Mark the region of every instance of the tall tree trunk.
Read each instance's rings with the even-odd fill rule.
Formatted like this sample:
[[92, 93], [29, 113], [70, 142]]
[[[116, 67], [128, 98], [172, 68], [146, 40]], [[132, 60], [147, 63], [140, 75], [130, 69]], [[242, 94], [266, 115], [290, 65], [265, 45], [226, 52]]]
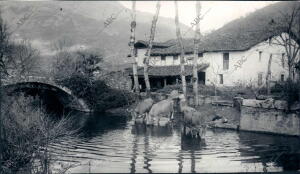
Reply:
[[181, 49], [180, 60], [181, 76], [183, 92], [183, 93], [186, 98], [187, 93], [186, 86], [185, 71], [184, 62], [185, 64], [184, 57], [184, 49], [181, 35], [179, 25], [178, 12], [178, 8], [177, 1], [174, 1], [175, 5], [175, 17], [176, 33], [178, 42]]
[[135, 37], [136, 19], [136, 1], [132, 1], [132, 16], [131, 29], [130, 44], [131, 56], [133, 60], [133, 65], [132, 63], [133, 69], [133, 74], [134, 84], [134, 88], [135, 92], [139, 93], [140, 92], [138, 79], [137, 70], [137, 63], [135, 51], [134, 45], [135, 43]]
[[4, 145], [3, 140], [4, 140], [3, 137], [3, 130], [2, 132], [3, 127], [2, 116], [3, 115], [2, 112], [2, 68], [0, 68], [0, 173], [2, 172], [2, 168], [1, 165], [2, 167], [3, 157], [3, 143]]
[[147, 50], [145, 56], [146, 56], [144, 62], [144, 78], [146, 86], [146, 91], [148, 96], [150, 93], [151, 88], [150, 84], [148, 71], [149, 63], [149, 58], [150, 60], [152, 46], [155, 35], [156, 26], [160, 9], [160, 1], [158, 1], [156, 5], [156, 12], [154, 16], [152, 21], [150, 37]]
[[266, 78], [266, 83], [267, 91], [267, 95], [270, 95], [271, 94], [270, 85], [271, 71], [272, 56], [272, 55], [271, 53], [269, 59], [268, 64], [268, 68]]
[[[196, 107], [197, 106], [199, 105], [198, 92], [198, 61], [197, 63], [198, 57], [198, 51], [200, 39], [200, 19], [196, 24], [196, 28], [194, 38], [194, 52], [193, 69], [193, 89], [195, 97], [194, 99]], [[196, 19], [199, 19], [200, 17], [201, 9], [201, 5], [200, 1], [197, 1], [196, 4]]]

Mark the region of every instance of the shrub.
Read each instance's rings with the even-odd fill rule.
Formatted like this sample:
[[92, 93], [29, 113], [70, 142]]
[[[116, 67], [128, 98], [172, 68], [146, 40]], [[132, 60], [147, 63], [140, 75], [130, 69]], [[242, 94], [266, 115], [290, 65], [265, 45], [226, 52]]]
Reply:
[[96, 112], [104, 112], [108, 109], [120, 107], [131, 104], [135, 100], [135, 96], [132, 93], [122, 90], [113, 89], [106, 85], [105, 81], [101, 80], [93, 80], [87, 76], [80, 74], [73, 74], [72, 76], [59, 82], [58, 83], [69, 88], [76, 96], [85, 100], [89, 106], [91, 108]]
[[291, 105], [295, 103], [297, 100], [299, 103], [300, 99], [300, 83], [298, 82], [294, 82], [291, 80], [287, 80], [283, 85], [283, 92], [284, 96], [283, 98], [287, 101], [288, 105], [288, 109], [290, 109]]
[[4, 135], [1, 141], [2, 147], [4, 148], [2, 156], [4, 157], [0, 169], [0, 173], [16, 173], [21, 169], [28, 170], [28, 173], [49, 173], [50, 168], [49, 167], [51, 162], [55, 161], [47, 150], [50, 144], [60, 141], [60, 140], [74, 135], [77, 131], [70, 128], [70, 123], [72, 123], [72, 119], [64, 117], [59, 120], [54, 120], [43, 112], [41, 109], [34, 106], [35, 99], [32, 97], [17, 96], [19, 97], [5, 97], [6, 99], [3, 104], [2, 112], [3, 114], [3, 129]]

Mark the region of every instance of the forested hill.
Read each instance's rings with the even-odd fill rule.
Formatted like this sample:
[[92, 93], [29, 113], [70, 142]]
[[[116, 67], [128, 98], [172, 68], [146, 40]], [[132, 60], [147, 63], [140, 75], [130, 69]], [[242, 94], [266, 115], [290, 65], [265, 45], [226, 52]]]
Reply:
[[[100, 51], [105, 55], [105, 60], [115, 64], [121, 64], [126, 61], [126, 57], [129, 52], [128, 44], [130, 35], [130, 27], [131, 15], [130, 9], [126, 8], [116, 1], [108, 2], [110, 1], [76, 1], [72, 2], [68, 1], [28, 2], [24, 2], [1, 1], [0, 5], [3, 13], [3, 17], [9, 25], [10, 29], [15, 37], [28, 39], [33, 41], [34, 45], [45, 55], [51, 55], [54, 51], [53, 44], [61, 40], [65, 40], [66, 46], [73, 50], [80, 48], [88, 48]], [[155, 41], [163, 41], [176, 37], [174, 19], [159, 17]], [[150, 31], [150, 27], [153, 16], [153, 14], [141, 12], [137, 11], [137, 20], [136, 37], [140, 39], [145, 39], [149, 37]], [[188, 27], [182, 24], [181, 26], [183, 31], [188, 30]], [[113, 17], [112, 22], [107, 22]], [[105, 28], [105, 23], [108, 24]]]
[[[226, 24], [222, 27], [205, 35], [202, 39], [199, 47], [199, 51], [205, 51], [245, 50], [270, 37], [274, 35], [278, 34], [283, 31], [283, 26], [286, 26], [286, 18], [294, 10], [300, 7], [300, 2], [287, 1], [289, 2], [279, 2], [260, 9], [245, 16], [238, 19], [232, 21]], [[154, 54], [166, 54], [177, 53], [181, 52], [178, 44], [165, 49], [159, 49], [151, 51]], [[187, 39], [184, 41], [185, 51], [189, 53], [193, 52], [194, 45], [192, 39]], [[299, 17], [295, 21], [293, 30], [295, 34], [299, 34], [299, 29], [296, 28], [300, 26], [296, 21], [300, 22]]]
[[[300, 2], [292, 1], [288, 1], [286, 2], [278, 2], [263, 8], [259, 9], [254, 12], [249, 14], [246, 16], [232, 21], [226, 24], [221, 28], [210, 33], [206, 38], [209, 38], [213, 40], [218, 40], [219, 37], [225, 37], [232, 38], [232, 41], [244, 40], [248, 40], [250, 42], [254, 43], [261, 39], [265, 36], [266, 32], [274, 29], [276, 25], [278, 26], [285, 22], [285, 15], [292, 13], [293, 9], [300, 7]], [[237, 42], [236, 44], [241, 44]], [[252, 43], [247, 43], [250, 45]], [[295, 31], [297, 30], [295, 27]], [[299, 20], [296, 21], [300, 22]]]

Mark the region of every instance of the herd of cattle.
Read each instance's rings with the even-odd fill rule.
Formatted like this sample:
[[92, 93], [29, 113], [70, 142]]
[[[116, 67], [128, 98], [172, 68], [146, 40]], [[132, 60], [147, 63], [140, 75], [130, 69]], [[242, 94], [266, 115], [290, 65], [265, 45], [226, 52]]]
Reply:
[[219, 120], [223, 122], [225, 121], [224, 118], [216, 118], [209, 122], [205, 120], [205, 116], [203, 115], [193, 107], [188, 106], [187, 102], [183, 94], [179, 94], [178, 91], [174, 90], [170, 94], [167, 99], [162, 100], [155, 103], [152, 98], [148, 98], [138, 103], [136, 107], [132, 113], [133, 114], [133, 118], [136, 124], [157, 125], [162, 126], [166, 125], [170, 123], [174, 120], [174, 108], [178, 105], [175, 101], [179, 102], [179, 110], [182, 114], [183, 121], [184, 125], [184, 131], [196, 136], [203, 137], [205, 134], [207, 126], [213, 121]]

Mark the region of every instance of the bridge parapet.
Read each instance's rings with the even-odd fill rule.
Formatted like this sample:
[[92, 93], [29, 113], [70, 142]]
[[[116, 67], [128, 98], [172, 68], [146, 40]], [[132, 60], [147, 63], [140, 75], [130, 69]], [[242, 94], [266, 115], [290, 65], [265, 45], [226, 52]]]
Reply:
[[[91, 112], [91, 111], [88, 106], [84, 101], [83, 99], [79, 98], [75, 95], [72, 92], [69, 88], [60, 85], [54, 82], [55, 81], [51, 78], [44, 77], [40, 76], [29, 76], [26, 78], [20, 78], [16, 79], [12, 78], [9, 80], [3, 80], [4, 88], [8, 88], [13, 89], [18, 86], [21, 88], [37, 88], [57, 91], [58, 88], [60, 90], [67, 94], [67, 97], [65, 94], [65, 100], [63, 103], [69, 108], [85, 112]], [[62, 96], [59, 96], [62, 101], [64, 100]]]
[[12, 78], [8, 80], [3, 81], [3, 84], [6, 85], [10, 85], [18, 83], [35, 82], [43, 83], [51, 85], [61, 89], [68, 93], [68, 94], [73, 95], [71, 90], [68, 88], [60, 85], [56, 83], [55, 83], [54, 79], [50, 77], [38, 76], [26, 76], [28, 77]]

